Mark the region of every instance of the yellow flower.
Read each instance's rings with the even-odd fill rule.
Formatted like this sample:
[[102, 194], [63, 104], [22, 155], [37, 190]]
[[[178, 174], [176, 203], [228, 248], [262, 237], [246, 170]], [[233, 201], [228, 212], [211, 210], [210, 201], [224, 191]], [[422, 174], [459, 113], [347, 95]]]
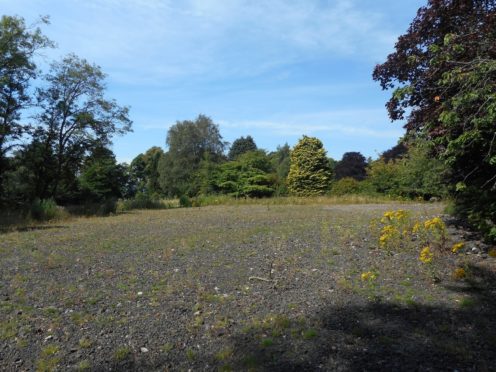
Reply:
[[407, 212], [404, 210], [397, 210], [394, 214], [394, 218], [398, 219], [396, 220], [401, 220], [407, 217]]
[[413, 233], [418, 233], [421, 229], [421, 224], [418, 222], [416, 222], [413, 227], [412, 230]]
[[466, 271], [462, 268], [458, 268], [453, 272], [453, 276], [456, 280], [460, 280], [465, 278], [466, 276]]
[[433, 253], [431, 251], [429, 246], [425, 246], [421, 251], [419, 256], [419, 260], [424, 263], [426, 263], [426, 264], [431, 262], [433, 257]]
[[379, 244], [382, 246], [386, 245], [386, 244], [397, 232], [397, 231], [394, 226], [388, 225], [387, 225], [383, 227], [381, 231], [381, 235], [379, 239]]
[[451, 250], [453, 253], [457, 253], [458, 251], [464, 247], [464, 242], [460, 242], [458, 243], [457, 243], [453, 245]]
[[445, 229], [445, 225], [443, 221], [438, 217], [434, 217], [433, 219], [425, 221], [424, 226], [427, 229], [436, 229], [443, 230]]
[[381, 220], [382, 223], [387, 223], [391, 221], [396, 220], [400, 221], [407, 217], [407, 212], [404, 210], [399, 210], [395, 211], [386, 211], [383, 216]]
[[387, 211], [384, 213], [384, 217], [389, 218], [387, 219], [392, 219], [395, 213], [394, 211]]
[[364, 281], [372, 281], [376, 279], [377, 278], [376, 274], [370, 271], [366, 272], [363, 272], [361, 275], [361, 280]]

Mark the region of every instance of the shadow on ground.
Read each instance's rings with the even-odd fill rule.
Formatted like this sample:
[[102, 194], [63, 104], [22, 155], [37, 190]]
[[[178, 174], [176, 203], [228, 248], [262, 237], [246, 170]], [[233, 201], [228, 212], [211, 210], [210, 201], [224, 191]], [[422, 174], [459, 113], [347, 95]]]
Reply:
[[3, 234], [11, 232], [23, 232], [32, 231], [43, 230], [60, 229], [64, 229], [68, 228], [68, 226], [58, 225], [35, 225], [31, 226], [21, 226], [23, 227], [15, 226], [0, 226], [0, 234]]
[[450, 308], [420, 305], [404, 306], [383, 302], [325, 308], [315, 320], [318, 334], [313, 340], [300, 343], [301, 349], [295, 348], [291, 340], [274, 343], [274, 348], [264, 348], [260, 346], [260, 341], [245, 335], [237, 335], [233, 337], [237, 358], [233, 365], [233, 370], [252, 368], [259, 370], [286, 371], [319, 370], [395, 370], [468, 370], [487, 371], [496, 369], [496, 276], [494, 272], [479, 266], [470, 266], [471, 280], [457, 286], [451, 286], [447, 289], [464, 294], [464, 300], [456, 307]]
[[[496, 363], [496, 276], [494, 272], [481, 266], [470, 266], [471, 279], [464, 282], [458, 282], [446, 288], [464, 295], [464, 300], [450, 308], [417, 304], [406, 306], [382, 302], [364, 302], [359, 306], [356, 298], [350, 298], [350, 305], [338, 307], [329, 306], [318, 310], [318, 314], [308, 314], [308, 321], [314, 325], [315, 335], [308, 337], [287, 333], [273, 338], [273, 344], [265, 346], [259, 334], [242, 332], [233, 334], [226, 343], [233, 346], [232, 356], [228, 359], [220, 361], [216, 355], [209, 356], [206, 360], [196, 361], [192, 370], [229, 370], [282, 371], [314, 371], [318, 370], [351, 371], [494, 371]], [[113, 365], [112, 370], [174, 370], [174, 361], [156, 360], [152, 363], [128, 362], [124, 365]]]

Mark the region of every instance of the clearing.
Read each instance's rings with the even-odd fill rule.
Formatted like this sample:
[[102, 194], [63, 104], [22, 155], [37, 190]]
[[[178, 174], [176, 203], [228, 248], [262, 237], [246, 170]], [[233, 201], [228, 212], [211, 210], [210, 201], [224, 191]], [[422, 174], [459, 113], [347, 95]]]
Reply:
[[[495, 258], [477, 252], [477, 244], [464, 231], [450, 226], [446, 253], [436, 254], [430, 264], [419, 261], [419, 249], [386, 250], [378, 248], [378, 234], [374, 226], [387, 210], [409, 210], [412, 219], [424, 220], [442, 214], [442, 204], [379, 204], [374, 205], [262, 205], [222, 206], [152, 211], [137, 211], [106, 218], [80, 218], [0, 235], [0, 370], [15, 370], [234, 370], [491, 370], [496, 364]], [[467, 241], [460, 254], [449, 253], [451, 245], [462, 240]], [[461, 266], [465, 271], [457, 280], [452, 274]]]

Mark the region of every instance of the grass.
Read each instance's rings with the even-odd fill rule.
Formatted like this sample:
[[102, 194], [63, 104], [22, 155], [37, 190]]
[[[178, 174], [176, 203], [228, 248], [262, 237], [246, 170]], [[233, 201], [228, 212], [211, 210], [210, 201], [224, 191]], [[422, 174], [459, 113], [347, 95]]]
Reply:
[[[463, 349], [463, 355], [445, 368], [464, 370], [474, 366], [464, 360], [477, 356], [476, 360], [490, 362], [493, 354], [485, 345], [492, 345], [490, 330], [494, 328], [493, 317], [485, 313], [495, 309], [485, 298], [483, 288], [470, 292], [469, 279], [454, 280], [452, 274], [462, 257], [449, 253], [437, 253], [433, 262], [428, 268], [419, 261], [415, 240], [405, 249], [389, 251], [378, 249], [378, 235], [371, 229], [371, 221], [376, 220], [387, 210], [403, 208], [409, 210], [414, 218], [430, 218], [442, 213], [442, 206], [435, 204], [359, 204], [385, 201], [357, 196], [338, 198], [279, 198], [263, 200], [210, 198], [200, 207], [133, 211], [108, 218], [74, 218], [49, 229], [4, 232], [0, 240], [0, 350], [8, 350], [0, 364], [0, 369], [6, 369], [18, 359], [24, 360], [23, 368], [33, 370], [91, 370], [92, 366], [126, 363], [137, 369], [146, 369], [156, 362], [156, 370], [171, 366], [179, 370], [199, 370], [206, 364], [218, 370], [274, 369], [279, 365], [303, 369], [337, 369], [332, 360], [345, 367], [357, 362], [357, 369], [370, 369], [375, 357], [390, 361], [394, 354], [384, 355], [384, 345], [402, 344], [409, 354], [405, 367], [418, 366], [415, 351], [419, 351], [426, 369], [439, 369], [436, 355]], [[470, 269], [470, 280], [481, 286], [478, 270]], [[375, 280], [360, 279], [364, 272], [374, 272]], [[463, 268], [472, 265], [471, 257], [464, 255]], [[321, 358], [333, 348], [341, 350], [326, 359]], [[442, 339], [451, 340], [448, 348], [441, 348]], [[485, 262], [490, 269], [495, 259], [489, 256]], [[150, 350], [146, 353], [134, 352], [145, 345]], [[432, 272], [442, 281], [433, 284]]]
[[122, 346], [115, 350], [114, 355], [114, 360], [118, 362], [124, 361], [130, 357], [132, 353], [131, 349], [127, 346]]
[[81, 338], [79, 341], [79, 346], [82, 348], [86, 349], [91, 347], [92, 345], [92, 341], [90, 339], [86, 338]]
[[302, 337], [303, 335], [303, 339], [307, 340], [311, 340], [317, 337], [318, 332], [314, 329], [309, 329], [305, 331], [304, 330]]

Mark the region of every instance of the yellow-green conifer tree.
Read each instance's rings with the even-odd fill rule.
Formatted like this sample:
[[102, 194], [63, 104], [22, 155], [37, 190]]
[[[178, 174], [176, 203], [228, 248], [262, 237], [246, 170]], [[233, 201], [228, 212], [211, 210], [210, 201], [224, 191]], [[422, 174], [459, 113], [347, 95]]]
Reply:
[[325, 150], [321, 141], [314, 137], [303, 136], [292, 150], [290, 158], [290, 169], [287, 180], [289, 192], [294, 195], [303, 196], [310, 196], [321, 195], [328, 191], [331, 180], [331, 172]]

